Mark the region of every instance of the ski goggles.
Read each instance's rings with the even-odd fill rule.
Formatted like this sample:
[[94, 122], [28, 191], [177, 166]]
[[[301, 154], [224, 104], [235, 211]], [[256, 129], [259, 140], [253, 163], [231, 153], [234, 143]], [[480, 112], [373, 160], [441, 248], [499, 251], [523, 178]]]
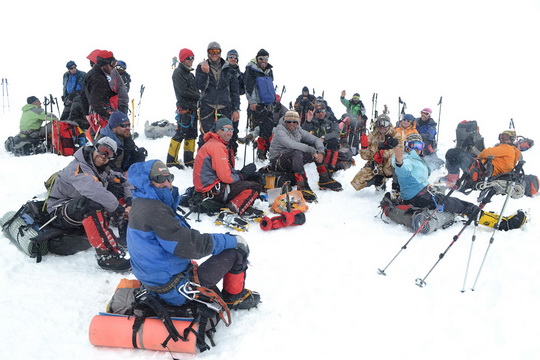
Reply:
[[378, 123], [378, 127], [386, 127], [384, 128], [390, 127], [390, 122], [388, 120], [382, 119], [384, 120], [379, 120]]
[[99, 144], [98, 146], [97, 144], [96, 150], [98, 154], [99, 155], [104, 157], [108, 160], [110, 160], [114, 159], [114, 155], [115, 155], [114, 151], [108, 146], [103, 144]]
[[208, 49], [208, 54], [215, 55], [219, 55], [221, 54], [221, 50], [219, 49]]
[[508, 134], [506, 133], [502, 133], [500, 134], [499, 135], [499, 141], [509, 141], [509, 140], [513, 141], [512, 137]]
[[431, 113], [427, 112], [422, 111], [421, 114], [421, 115], [430, 116], [430, 114]]
[[358, 96], [353, 96], [353, 100], [360, 100], [360, 97]]
[[164, 174], [157, 174], [152, 177], [151, 180], [157, 183], [164, 183], [165, 181], [169, 181], [171, 184], [174, 180], [174, 175], [172, 174], [162, 175]]
[[407, 141], [406, 144], [407, 148], [411, 150], [417, 150], [422, 151], [424, 148], [424, 143], [421, 141]]

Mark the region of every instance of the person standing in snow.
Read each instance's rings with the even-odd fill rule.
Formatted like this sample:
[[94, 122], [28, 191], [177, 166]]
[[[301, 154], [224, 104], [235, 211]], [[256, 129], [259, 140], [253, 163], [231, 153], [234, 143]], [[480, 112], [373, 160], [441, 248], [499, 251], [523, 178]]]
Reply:
[[347, 141], [354, 155], [357, 155], [359, 150], [359, 144], [360, 134], [365, 132], [367, 117], [365, 114], [366, 110], [364, 105], [360, 98], [360, 94], [355, 92], [350, 100], [346, 99], [346, 92], [344, 89], [341, 93], [340, 100], [342, 104], [346, 107], [346, 111], [349, 117], [349, 124], [347, 137]]
[[[257, 306], [260, 302], [260, 294], [245, 288], [246, 273], [248, 265], [249, 247], [245, 239], [238, 235], [215, 233], [202, 233], [190, 227], [185, 218], [176, 212], [180, 201], [178, 190], [172, 183], [174, 178], [165, 164], [158, 160], [152, 160], [142, 163], [137, 163], [129, 169], [129, 180], [135, 187], [127, 235], [134, 275], [152, 295], [170, 304], [179, 306], [189, 301], [179, 290], [196, 277], [199, 283], [192, 285], [215, 289], [219, 281], [223, 280], [222, 298], [230, 309], [249, 309]], [[199, 259], [211, 256], [198, 266], [193, 266], [192, 259]]]
[[121, 77], [125, 87], [126, 91], [126, 93], [129, 93], [131, 80], [131, 76], [130, 75], [127, 71], [127, 65], [124, 61], [120, 60], [118, 60], [116, 66], [116, 68]]
[[259, 135], [257, 139], [257, 158], [262, 161], [266, 160], [273, 129], [275, 125], [273, 119], [273, 107], [276, 97], [273, 81], [274, 77], [272, 67], [268, 62], [269, 54], [265, 49], [260, 49], [255, 57], [247, 65], [244, 75], [245, 79], [246, 95], [248, 102], [248, 117], [252, 129], [259, 127]]
[[64, 108], [60, 120], [66, 120], [70, 119], [70, 114], [73, 103], [80, 103], [80, 99], [75, 99], [79, 97], [84, 85], [84, 79], [87, 73], [77, 69], [77, 65], [74, 61], [70, 60], [66, 65], [67, 70], [63, 76], [63, 94], [61, 98], [64, 103]]
[[[240, 115], [240, 101], [238, 80], [234, 68], [227, 62], [221, 58], [221, 45], [215, 41], [208, 44], [207, 50], [208, 60], [203, 60], [197, 67], [195, 76], [197, 88], [201, 91], [201, 98], [199, 104], [199, 110], [200, 132], [198, 144], [200, 148], [204, 143], [204, 137], [206, 133], [210, 131], [216, 121], [222, 116], [232, 120], [233, 123], [239, 121]], [[230, 144], [236, 154], [237, 145], [236, 142]]]
[[[176, 110], [177, 128], [175, 134], [170, 141], [166, 162], [167, 166], [182, 169], [186, 166], [192, 168], [194, 163], [195, 144], [198, 135], [197, 126], [197, 103], [200, 98], [200, 93], [197, 87], [193, 71], [194, 54], [190, 49], [184, 48], [179, 51], [180, 63], [173, 72], [172, 79], [176, 100]], [[178, 159], [179, 153], [182, 142], [184, 142], [183, 165]]]

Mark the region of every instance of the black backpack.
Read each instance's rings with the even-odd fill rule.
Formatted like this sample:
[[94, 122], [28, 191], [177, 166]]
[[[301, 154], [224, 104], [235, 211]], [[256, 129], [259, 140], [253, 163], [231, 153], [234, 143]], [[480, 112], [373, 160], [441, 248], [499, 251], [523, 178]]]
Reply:
[[458, 124], [456, 131], [456, 148], [463, 150], [469, 153], [474, 156], [476, 156], [485, 149], [484, 139], [479, 132], [479, 128], [476, 120], [469, 121], [465, 120]]

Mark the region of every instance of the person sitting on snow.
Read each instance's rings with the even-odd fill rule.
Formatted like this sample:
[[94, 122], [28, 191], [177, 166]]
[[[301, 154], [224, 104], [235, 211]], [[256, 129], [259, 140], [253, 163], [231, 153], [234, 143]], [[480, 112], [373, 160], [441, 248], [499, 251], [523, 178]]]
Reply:
[[204, 144], [197, 153], [194, 164], [193, 181], [196, 192], [201, 193], [203, 198], [210, 197], [227, 205], [230, 210], [240, 215], [263, 215], [262, 211], [251, 206], [258, 197], [262, 189], [261, 183], [250, 180], [256, 172], [256, 166], [252, 163], [247, 165], [241, 170], [236, 170], [234, 152], [229, 143], [233, 135], [234, 128], [231, 119], [223, 117], [216, 121], [213, 128], [204, 135]]
[[392, 169], [391, 158], [394, 152], [394, 149], [402, 140], [399, 134], [392, 126], [389, 116], [384, 113], [377, 118], [375, 125], [375, 130], [368, 135], [362, 132], [360, 141], [361, 149], [360, 154], [362, 159], [367, 160], [365, 165], [355, 176], [350, 184], [358, 191], [375, 184], [378, 189], [386, 189], [386, 178], [392, 177]]
[[[109, 219], [113, 218], [120, 224], [125, 218], [131, 207], [131, 194], [132, 186], [127, 180], [122, 173], [114, 171], [107, 165], [115, 155], [117, 148], [116, 142], [108, 137], [102, 137], [93, 145], [81, 147], [74, 155], [74, 160], [58, 173], [51, 188], [47, 202], [47, 211], [53, 219], [52, 225], [57, 228], [69, 230], [84, 227], [89, 242], [95, 249], [99, 266], [104, 269], [116, 271], [128, 271], [131, 267], [130, 262], [122, 245], [125, 245], [125, 238], [117, 238], [109, 226]], [[119, 183], [121, 191], [109, 191]]]
[[127, 115], [119, 110], [115, 110], [111, 115], [108, 123], [100, 132], [97, 138], [98, 140], [103, 137], [106, 136], [114, 140], [117, 144], [117, 148], [114, 159], [108, 163], [113, 170], [126, 173], [131, 165], [137, 162], [145, 161], [147, 154], [146, 149], [142, 147], [140, 148], [136, 146], [131, 133], [131, 123]]
[[270, 145], [269, 157], [270, 161], [269, 170], [294, 174], [297, 187], [303, 194], [306, 201], [316, 201], [316, 196], [311, 189], [303, 166], [308, 163], [315, 162], [319, 176], [318, 186], [323, 190], [328, 189], [336, 191], [341, 191], [343, 186], [337, 181], [332, 179], [324, 162], [324, 155], [325, 151], [323, 141], [319, 138], [303, 129], [299, 126], [300, 118], [299, 114], [293, 110], [288, 110], [276, 127]]
[[[481, 168], [478, 169], [480, 174], [485, 171], [484, 167], [487, 162], [489, 156], [493, 156], [492, 167], [493, 165], [493, 172], [490, 176], [495, 176], [504, 173], [511, 172], [521, 158], [521, 151], [515, 146], [516, 132], [511, 130], [506, 130], [499, 134], [499, 143], [493, 147], [484, 149], [475, 157], [463, 150], [457, 148], [449, 149], [446, 154], [446, 167], [448, 171], [446, 182], [451, 185], [455, 184], [460, 177], [460, 169], [464, 172], [470, 172], [472, 165], [477, 165]], [[482, 181], [481, 177], [473, 180]]]
[[20, 130], [19, 137], [22, 139], [26, 138], [37, 139], [46, 139], [47, 133], [50, 138], [51, 126], [49, 122], [46, 126], [42, 126], [43, 121], [53, 121], [59, 119], [52, 113], [47, 114], [41, 106], [41, 101], [35, 96], [31, 96], [27, 98], [27, 104], [23, 106], [22, 110], [23, 112], [21, 116], [19, 128]]
[[[395, 172], [400, 186], [401, 198], [405, 204], [409, 204], [416, 207], [434, 210], [439, 204], [445, 212], [465, 215], [470, 219], [475, 219], [481, 210], [479, 206], [452, 196], [447, 197], [443, 194], [438, 192], [429, 184], [428, 180], [430, 173], [429, 167], [423, 159], [423, 154], [424, 144], [420, 135], [416, 134], [409, 134], [406, 139], [405, 145], [399, 144], [395, 149], [392, 158], [392, 164], [395, 168]], [[515, 215], [503, 218], [499, 227], [500, 230], [509, 230], [521, 227], [525, 221], [525, 213], [519, 210]], [[482, 224], [493, 227], [494, 223], [492, 220], [494, 213], [485, 213], [482, 211], [479, 221]], [[494, 216], [498, 219], [498, 215]]]
[[[129, 170], [128, 175], [129, 180], [135, 187], [127, 235], [134, 275], [151, 294], [169, 304], [180, 306], [190, 301], [180, 290], [187, 285], [215, 289], [218, 282], [223, 279], [222, 298], [230, 309], [249, 309], [257, 306], [260, 302], [260, 294], [245, 288], [245, 280], [248, 263], [249, 247], [245, 239], [238, 235], [215, 233], [202, 233], [190, 227], [185, 218], [176, 213], [180, 200], [178, 188], [172, 185], [174, 178], [165, 164], [157, 159], [134, 164]], [[210, 255], [210, 257], [197, 267], [193, 265], [192, 259], [200, 259]], [[189, 283], [193, 278], [198, 279], [198, 284]]]

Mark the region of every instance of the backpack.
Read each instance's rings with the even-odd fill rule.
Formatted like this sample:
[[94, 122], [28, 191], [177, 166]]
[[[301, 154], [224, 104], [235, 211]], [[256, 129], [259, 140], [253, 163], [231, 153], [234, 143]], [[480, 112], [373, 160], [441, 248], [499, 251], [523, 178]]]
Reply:
[[167, 120], [163, 119], [164, 120], [157, 121], [150, 123], [146, 120], [144, 128], [145, 135], [147, 139], [157, 139], [162, 137], [167, 136], [171, 137], [175, 135], [176, 131], [176, 124], [171, 123]]
[[47, 151], [47, 147], [43, 139], [39, 138], [33, 138], [17, 135], [8, 137], [4, 144], [6, 151], [11, 152], [16, 156], [25, 156], [37, 154], [46, 153]]
[[86, 136], [76, 123], [63, 121], [53, 121], [52, 125], [51, 144], [52, 142], [53, 151], [57, 154], [65, 156], [70, 156], [74, 154], [78, 148], [84, 146], [86, 143]]
[[267, 105], [271, 105], [275, 102], [276, 96], [273, 79], [269, 76], [256, 77], [256, 85], [258, 90], [260, 103]]
[[464, 120], [457, 125], [456, 132], [456, 148], [463, 150], [475, 156], [485, 149], [484, 139], [479, 132], [479, 128], [475, 119], [470, 121]]
[[79, 234], [76, 230], [72, 231], [67, 231], [63, 229], [59, 229], [48, 225], [52, 219], [44, 210], [45, 201], [33, 199], [27, 202], [17, 211], [8, 211], [0, 220], [0, 225], [4, 234], [8, 238], [24, 253], [32, 258], [36, 258], [36, 262], [41, 262], [42, 256], [50, 252], [59, 255], [70, 255], [87, 249], [91, 246], [84, 234]]
[[396, 223], [403, 225], [417, 232], [422, 226], [422, 228], [419, 232], [423, 234], [429, 234], [440, 228], [444, 229], [452, 225], [455, 219], [455, 214], [446, 212], [439, 212], [433, 213], [433, 210], [415, 207], [411, 205], [401, 203], [398, 199], [392, 199], [390, 194], [388, 191], [381, 201], [380, 206], [382, 209], [381, 217], [385, 215]]
[[185, 216], [187, 217], [191, 213], [203, 213], [212, 216], [220, 212], [223, 207], [224, 209], [225, 204], [212, 198], [208, 197], [204, 198], [202, 193], [196, 192], [194, 186], [190, 186], [180, 197], [179, 206], [189, 208], [190, 212]]

